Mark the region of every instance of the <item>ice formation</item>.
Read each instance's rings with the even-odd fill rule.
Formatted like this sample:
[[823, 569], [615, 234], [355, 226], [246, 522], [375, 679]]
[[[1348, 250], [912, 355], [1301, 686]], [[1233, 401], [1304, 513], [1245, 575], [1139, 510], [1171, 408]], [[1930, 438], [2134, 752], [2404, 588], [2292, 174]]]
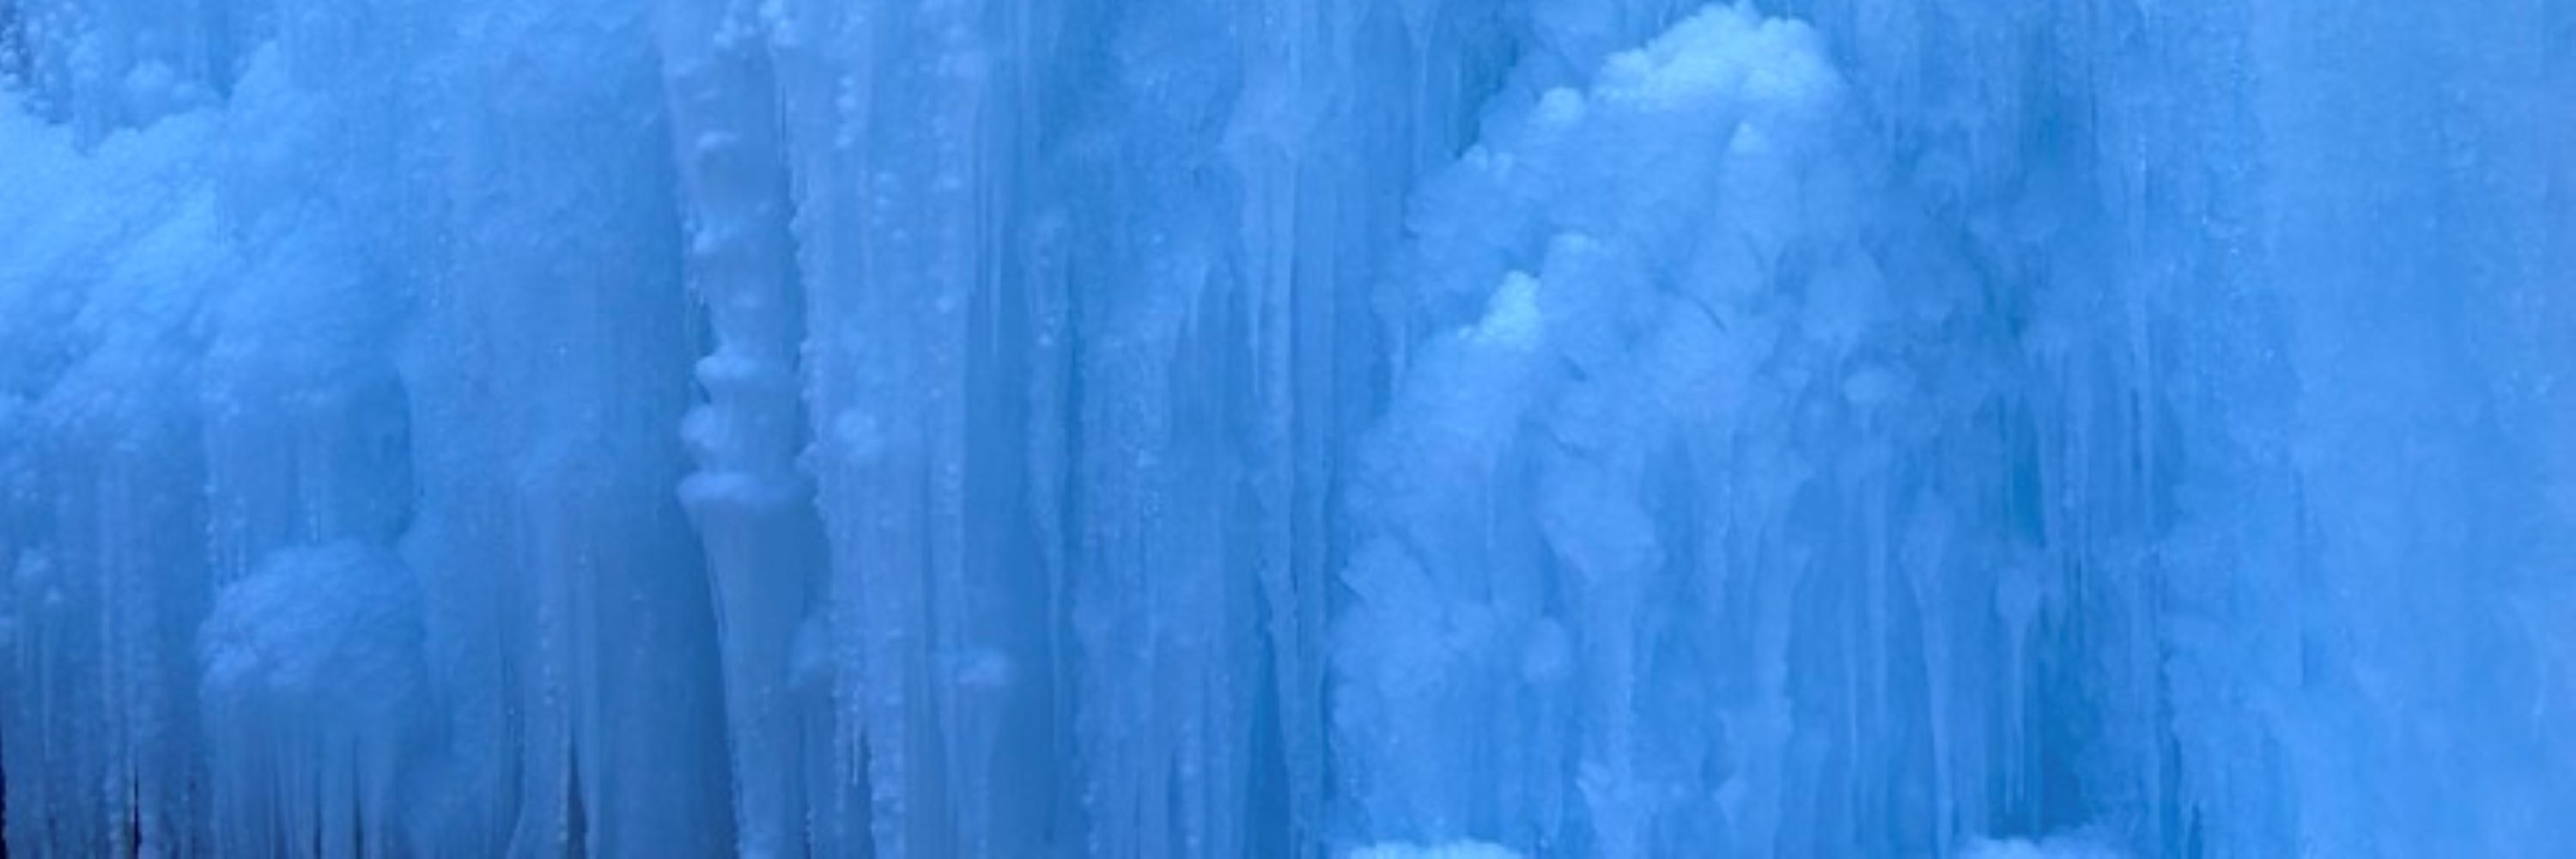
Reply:
[[2293, 0], [1788, 0], [1730, 5], [1664, 0], [0, 0], [0, 840], [18, 856], [1499, 857], [2548, 856], [2576, 850], [2576, 393], [2576, 3]]

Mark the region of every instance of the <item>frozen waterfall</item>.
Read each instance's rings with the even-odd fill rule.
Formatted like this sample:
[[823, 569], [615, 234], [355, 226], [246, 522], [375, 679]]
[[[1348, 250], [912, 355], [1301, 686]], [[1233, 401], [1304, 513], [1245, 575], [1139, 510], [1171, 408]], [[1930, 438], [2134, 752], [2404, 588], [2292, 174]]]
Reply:
[[2576, 1], [1991, 0], [1987, 2], [1559, 0], [0, 0], [0, 856], [1203, 858], [2576, 856]]

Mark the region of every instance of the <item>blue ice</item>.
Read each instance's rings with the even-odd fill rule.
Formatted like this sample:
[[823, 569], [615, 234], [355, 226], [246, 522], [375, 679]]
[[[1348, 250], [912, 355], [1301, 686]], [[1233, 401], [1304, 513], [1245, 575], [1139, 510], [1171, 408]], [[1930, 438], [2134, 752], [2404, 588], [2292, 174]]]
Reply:
[[2576, 261], [2576, 3], [2275, 0], [1779, 0], [1730, 4], [1651, 0], [0, 0], [0, 851], [12, 856], [1205, 857], [1508, 859], [1544, 857], [2514, 857], [2576, 853]]

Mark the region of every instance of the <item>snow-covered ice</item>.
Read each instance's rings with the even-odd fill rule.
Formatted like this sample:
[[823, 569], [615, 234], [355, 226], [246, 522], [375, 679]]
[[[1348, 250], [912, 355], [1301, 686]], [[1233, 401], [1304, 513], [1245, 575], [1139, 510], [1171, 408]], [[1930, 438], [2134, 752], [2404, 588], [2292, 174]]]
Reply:
[[947, 0], [0, 0], [0, 840], [9, 856], [1654, 857], [2478, 857], [2576, 854], [2576, 391], [2576, 4], [2291, 1]]

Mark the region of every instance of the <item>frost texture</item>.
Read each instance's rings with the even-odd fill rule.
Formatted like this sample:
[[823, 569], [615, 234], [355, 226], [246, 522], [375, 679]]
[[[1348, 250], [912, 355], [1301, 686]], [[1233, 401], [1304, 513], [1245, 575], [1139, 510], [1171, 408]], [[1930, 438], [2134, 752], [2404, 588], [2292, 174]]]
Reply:
[[2576, 12], [2558, 0], [2455, 6], [2291, 0], [1685, 3], [1680, 0], [955, 0], [884, 4], [815, 0], [0, 0], [0, 831], [11, 855], [1166, 857], [2526, 856], [2576, 851], [2576, 419]]

